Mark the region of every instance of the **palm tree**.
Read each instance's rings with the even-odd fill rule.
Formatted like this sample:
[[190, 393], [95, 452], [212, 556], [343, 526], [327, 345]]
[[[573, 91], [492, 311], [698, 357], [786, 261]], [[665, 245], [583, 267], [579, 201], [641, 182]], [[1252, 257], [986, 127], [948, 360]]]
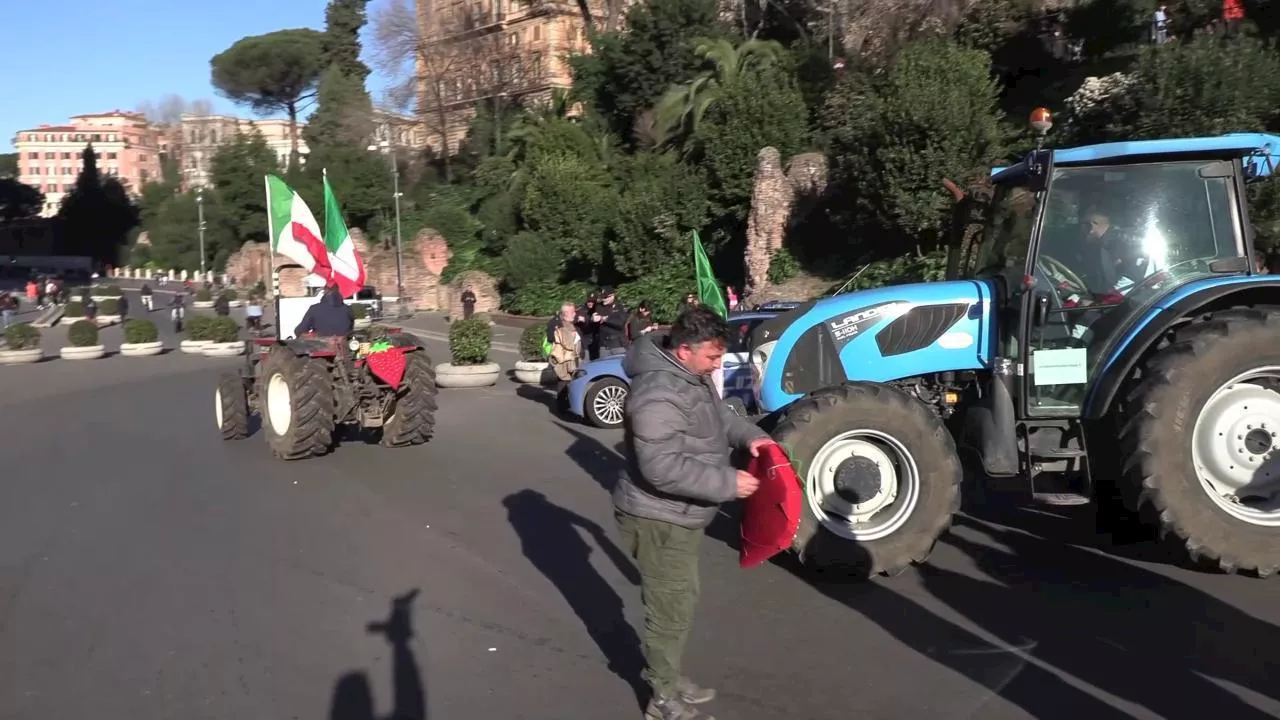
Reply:
[[777, 41], [749, 39], [736, 46], [726, 39], [699, 38], [694, 53], [709, 66], [702, 74], [687, 83], [671, 87], [659, 100], [651, 115], [642, 120], [648, 127], [640, 128], [641, 134], [657, 140], [657, 144], [673, 144], [695, 131], [707, 109], [717, 101], [725, 87], [746, 71], [775, 64], [783, 55], [784, 49]]

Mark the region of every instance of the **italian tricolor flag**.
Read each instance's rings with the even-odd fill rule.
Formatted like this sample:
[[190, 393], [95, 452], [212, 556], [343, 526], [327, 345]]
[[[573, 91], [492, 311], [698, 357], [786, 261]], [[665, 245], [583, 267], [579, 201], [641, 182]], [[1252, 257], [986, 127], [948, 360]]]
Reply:
[[274, 175], [266, 175], [265, 181], [269, 213], [268, 217], [269, 231], [273, 251], [288, 258], [310, 272], [337, 286], [344, 297], [354, 295], [365, 283], [365, 270], [356, 252], [326, 177], [324, 182], [326, 207], [326, 231], [323, 235], [313, 214], [301, 197], [280, 178]]

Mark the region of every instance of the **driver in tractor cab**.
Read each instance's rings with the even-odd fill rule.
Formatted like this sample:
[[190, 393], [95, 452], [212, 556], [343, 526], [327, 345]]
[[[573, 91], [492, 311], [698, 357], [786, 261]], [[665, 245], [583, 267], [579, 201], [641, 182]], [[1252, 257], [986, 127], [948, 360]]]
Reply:
[[1068, 265], [1088, 287], [1082, 288], [1059, 287], [1072, 292], [1064, 298], [1063, 306], [1067, 308], [1092, 305], [1114, 305], [1123, 301], [1124, 291], [1147, 275], [1150, 263], [1130, 237], [1113, 227], [1109, 214], [1095, 208], [1086, 214], [1082, 226], [1083, 241], [1075, 246], [1073, 257], [1066, 258]]
[[301, 337], [309, 333], [321, 336], [340, 337], [349, 337], [354, 329], [354, 316], [336, 285], [330, 285], [326, 289], [321, 300], [309, 307], [295, 331], [295, 337]]

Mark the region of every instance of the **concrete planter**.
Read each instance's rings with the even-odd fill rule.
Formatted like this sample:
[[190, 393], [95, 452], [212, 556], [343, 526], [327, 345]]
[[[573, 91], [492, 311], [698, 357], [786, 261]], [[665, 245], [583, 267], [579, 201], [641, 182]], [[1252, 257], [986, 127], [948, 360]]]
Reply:
[[60, 348], [60, 358], [67, 360], [84, 360], [99, 359], [105, 356], [106, 352], [105, 345], [99, 344], [100, 345], [86, 346], [81, 347], [71, 346]]
[[54, 322], [50, 325], [56, 324], [58, 325], [69, 326], [75, 322], [88, 319], [87, 317], [83, 316], [69, 317], [63, 314]]
[[478, 365], [458, 366], [447, 362], [436, 366], [437, 386], [447, 388], [472, 388], [492, 386], [496, 383], [502, 371], [501, 366], [496, 363], [486, 363]]
[[0, 350], [0, 365], [7, 365], [30, 364], [40, 362], [43, 358], [43, 352], [41, 348], [31, 348], [33, 349], [15, 350]]
[[[95, 302], [100, 303], [107, 300], [119, 300], [122, 296], [117, 296], [95, 295], [91, 294], [90, 296]], [[78, 299], [77, 297], [72, 299]]]
[[144, 343], [123, 343], [120, 347], [120, 354], [125, 357], [139, 357], [156, 356], [163, 352], [163, 341], [155, 341]]
[[192, 354], [202, 354], [205, 346], [209, 344], [209, 341], [203, 340], [183, 340], [180, 344], [180, 350], [185, 353]]
[[530, 384], [548, 384], [548, 376], [554, 378], [554, 374], [551, 370], [548, 362], [528, 361], [517, 361], [514, 366], [514, 376], [517, 381]]
[[119, 315], [97, 315], [95, 320], [99, 327], [104, 327], [120, 323], [123, 317]]
[[369, 328], [372, 324], [372, 319], [365, 317], [367, 318], [360, 318], [354, 320], [354, 327], [358, 329]]
[[207, 357], [233, 357], [243, 354], [245, 350], [245, 345], [244, 341], [234, 341], [225, 343], [211, 342], [207, 343], [203, 348], [201, 354]]
[[193, 301], [192, 307], [196, 309], [211, 309], [214, 305], [214, 301]]
[[238, 308], [243, 306], [244, 302], [241, 300], [232, 300], [228, 302], [228, 306], [232, 308]]

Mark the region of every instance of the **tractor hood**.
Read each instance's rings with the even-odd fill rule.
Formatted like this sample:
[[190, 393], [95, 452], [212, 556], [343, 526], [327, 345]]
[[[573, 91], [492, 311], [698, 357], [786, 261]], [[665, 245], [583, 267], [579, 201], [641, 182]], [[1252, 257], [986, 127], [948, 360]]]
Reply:
[[752, 334], [752, 360], [761, 408], [768, 412], [780, 409], [807, 393], [847, 381], [869, 381], [884, 382], [944, 371], [977, 370], [988, 368], [994, 354], [995, 334], [992, 328], [994, 284], [986, 279], [890, 286], [814, 300], [761, 324]]

